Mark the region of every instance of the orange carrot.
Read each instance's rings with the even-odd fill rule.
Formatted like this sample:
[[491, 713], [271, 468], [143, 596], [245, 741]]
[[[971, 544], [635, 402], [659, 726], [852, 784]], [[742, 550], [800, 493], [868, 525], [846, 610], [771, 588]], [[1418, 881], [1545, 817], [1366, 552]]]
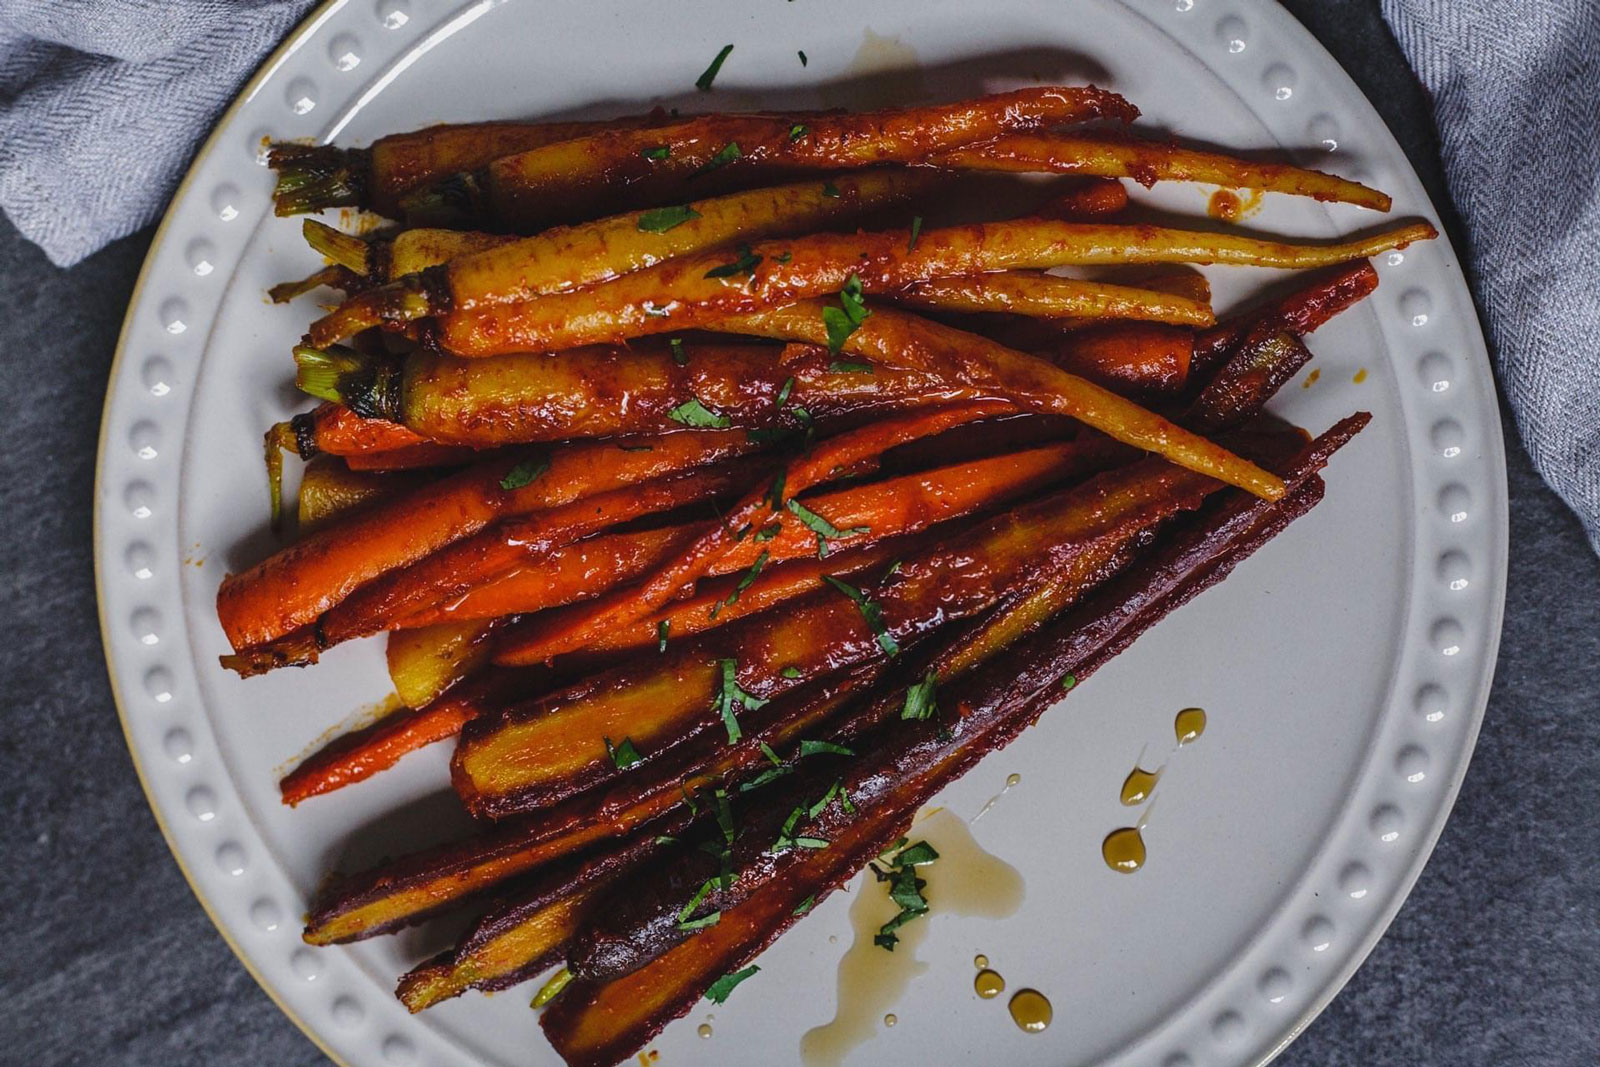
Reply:
[[[526, 449], [510, 456], [498, 456], [408, 494], [384, 501], [322, 529], [242, 573], [225, 579], [218, 593], [218, 617], [234, 649], [243, 652], [305, 628], [364, 583], [397, 567], [408, 565], [502, 517], [556, 507], [596, 493], [746, 453], [758, 447], [741, 431], [666, 434], [650, 440], [650, 451], [634, 451], [610, 441], [585, 442], [543, 451]], [[251, 663], [236, 661], [228, 665], [250, 672]]]
[[[1010, 413], [1016, 409], [1003, 401], [982, 401], [894, 417], [830, 438], [790, 463], [771, 484], [757, 487], [685, 550], [653, 571], [637, 586], [602, 596], [577, 617], [561, 620], [531, 620], [496, 654], [496, 661], [512, 665], [535, 662], [559, 652], [580, 648], [595, 636], [632, 623], [654, 612], [704, 574], [746, 534], [765, 524], [767, 510], [780, 511], [795, 494], [893, 446], [987, 417]], [[543, 649], [543, 654], [525, 654], [524, 649]]]
[[399, 470], [460, 465], [471, 461], [479, 455], [478, 450], [467, 447], [444, 445], [423, 441], [416, 444], [390, 450], [352, 453], [343, 457], [349, 469], [359, 471]]

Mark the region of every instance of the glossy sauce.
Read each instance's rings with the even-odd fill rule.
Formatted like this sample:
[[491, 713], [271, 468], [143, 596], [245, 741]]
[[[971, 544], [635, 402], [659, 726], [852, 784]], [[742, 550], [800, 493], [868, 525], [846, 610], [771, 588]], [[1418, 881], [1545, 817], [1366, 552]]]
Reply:
[[1145, 862], [1147, 854], [1140, 826], [1116, 829], [1103, 840], [1102, 855], [1107, 866], [1120, 873], [1131, 874], [1141, 869]]
[[1201, 736], [1206, 728], [1207, 718], [1204, 710], [1196, 706], [1179, 711], [1174, 721], [1174, 732], [1179, 746], [1190, 744]]
[[1148, 771], [1136, 766], [1127, 776], [1122, 787], [1120, 797], [1121, 803], [1126, 806], [1136, 806], [1148, 799], [1160, 778], [1163, 770]]
[[1368, 376], [1368, 372], [1366, 368], [1362, 368], [1357, 371], [1352, 380], [1354, 384], [1360, 384], [1364, 382]]
[[1251, 191], [1243, 198], [1233, 191], [1221, 189], [1212, 194], [1208, 203], [1208, 215], [1223, 221], [1234, 222], [1253, 214], [1261, 206], [1262, 194], [1260, 190]]
[[698, 1026], [697, 1031], [699, 1037], [703, 1039], [708, 1039], [712, 1037], [714, 1032], [712, 1026], [707, 1023], [703, 1023]]
[[1031, 989], [1023, 989], [1014, 995], [1009, 1004], [1009, 1009], [1012, 1019], [1020, 1029], [1030, 1033], [1038, 1033], [1049, 1027], [1053, 1017], [1053, 1010], [1050, 1002], [1043, 994]]
[[1003, 977], [995, 971], [989, 969], [985, 969], [978, 972], [974, 980], [974, 990], [981, 999], [993, 999], [1005, 990], [1005, 982]]
[[973, 838], [967, 822], [941, 808], [917, 820], [907, 835], [912, 843], [925, 839], [939, 854], [939, 859], [919, 869], [930, 911], [895, 930], [900, 939], [892, 953], [872, 943], [880, 927], [900, 910], [869, 872], [856, 880], [849, 914], [855, 938], [838, 966], [836, 1012], [831, 1022], [808, 1030], [801, 1040], [801, 1059], [807, 1067], [839, 1064], [850, 1051], [873, 1035], [879, 1023], [890, 1025], [888, 1012], [914, 978], [929, 968], [915, 954], [942, 913], [1003, 919], [1017, 911], [1023, 896], [1023, 880], [1015, 868], [983, 850]]
[[1302, 388], [1309, 389], [1320, 377], [1320, 369], [1313, 368], [1308, 374], [1306, 378], [1302, 384]]

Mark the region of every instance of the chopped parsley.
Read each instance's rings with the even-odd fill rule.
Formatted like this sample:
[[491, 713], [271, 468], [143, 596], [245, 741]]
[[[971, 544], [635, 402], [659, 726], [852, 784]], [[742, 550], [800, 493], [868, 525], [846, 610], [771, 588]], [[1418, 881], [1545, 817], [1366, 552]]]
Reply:
[[670, 148], [666, 145], [660, 145], [646, 148], [641, 151], [641, 156], [648, 159], [657, 160], [663, 160], [668, 158], [670, 153]]
[[618, 444], [618, 449], [625, 452], [635, 453], [640, 452], [649, 452], [653, 451], [653, 446], [649, 445], [636, 445]]
[[550, 464], [547, 456], [540, 455], [522, 461], [512, 468], [500, 481], [500, 487], [504, 490], [510, 491], [523, 488], [548, 470]]
[[827, 741], [807, 740], [802, 740], [799, 749], [800, 758], [804, 758], [820, 754], [834, 754], [848, 756], [855, 756], [854, 751], [848, 747]]
[[910, 231], [907, 252], [913, 251], [921, 232], [923, 221], [923, 216], [917, 215], [913, 217]]
[[711, 912], [701, 918], [687, 921], [679, 921], [677, 925], [680, 930], [687, 931], [692, 931], [715, 925], [720, 922], [721, 910]]
[[763, 754], [773, 766], [782, 766], [782, 761], [767, 742], [761, 742], [759, 746]]
[[670, 619], [663, 619], [657, 624], [658, 652], [663, 652], [666, 650], [670, 629]]
[[668, 417], [679, 423], [696, 428], [727, 428], [732, 424], [728, 417], [716, 414], [707, 409], [697, 398], [691, 397], [691, 399], [669, 411]]
[[768, 550], [763, 549], [723, 603], [727, 606], [736, 602], [744, 591], [753, 583], [769, 560], [770, 554]]
[[679, 366], [687, 366], [688, 358], [681, 338], [671, 338], [668, 343], [670, 353], [674, 363]]
[[844, 595], [854, 602], [869, 627], [876, 636], [878, 643], [885, 653], [891, 657], [898, 654], [899, 646], [889, 631], [884, 621], [881, 605], [864, 595], [861, 590], [846, 583], [831, 575], [824, 575], [824, 580]]
[[829, 541], [846, 539], [868, 533], [870, 528], [865, 526], [840, 529], [822, 516], [812, 511], [792, 497], [784, 505], [802, 524], [816, 535], [818, 544], [818, 558], [827, 557]]
[[791, 666], [786, 666], [780, 672], [781, 676], [787, 679], [796, 679], [800, 678], [802, 673], [797, 667]]
[[737, 142], [730, 142], [708, 159], [706, 163], [694, 171], [688, 176], [691, 180], [727, 165], [742, 156], [742, 150]]
[[828, 369], [830, 372], [849, 373], [875, 373], [875, 368], [871, 363], [862, 361], [854, 361], [836, 360], [829, 363]]
[[809, 133], [809, 128], [803, 124], [794, 124], [789, 131], [789, 140], [792, 142], [797, 141], [805, 136]]
[[936, 695], [936, 674], [931, 668], [921, 681], [908, 687], [901, 715], [902, 720], [926, 720], [937, 712]]
[[654, 838], [654, 843], [658, 845], [663, 845], [676, 844], [679, 839], [671, 835], [659, 835]]
[[[882, 925], [874, 939], [874, 944], [892, 952], [900, 938], [893, 932], [906, 923], [927, 912], [929, 905], [923, 893], [927, 882], [917, 876], [916, 867], [933, 862], [939, 854], [924, 840], [901, 850], [892, 860], [887, 860], [887, 870], [874, 863], [870, 867], [878, 881], [889, 883], [889, 898], [902, 909], [897, 915]], [[883, 860], [888, 851], [878, 857]], [[906, 842], [903, 837], [898, 844]]]
[[607, 753], [616, 769], [620, 770], [625, 769], [641, 762], [642, 758], [630, 738], [624, 738], [620, 744], [614, 745], [608, 736], [604, 740]]
[[756, 710], [766, 705], [767, 701], [752, 695], [740, 687], [736, 679], [737, 661], [731, 658], [718, 660], [719, 674], [718, 690], [715, 696], [715, 705], [726, 728], [729, 745], [738, 742], [743, 734], [735, 710]]
[[766, 497], [770, 502], [773, 511], [778, 511], [782, 509], [786, 482], [786, 471], [779, 470]]
[[714, 81], [728, 56], [734, 48], [734, 44], [726, 44], [718, 53], [695, 83], [696, 89], [703, 92], [710, 90]]
[[808, 809], [808, 818], [815, 819], [820, 815], [839, 793], [841, 786], [840, 781], [835, 781], [828, 791]]
[[780, 264], [788, 264], [792, 259], [792, 252], [788, 251], [784, 251], [784, 252], [774, 257], [775, 261]]
[[741, 274], [753, 274], [755, 267], [762, 261], [763, 257], [753, 253], [748, 245], [740, 245], [739, 250], [740, 254], [737, 259], [713, 268], [704, 274], [705, 279], [730, 277]]
[[707, 990], [705, 998], [716, 1004], [723, 1004], [734, 989], [741, 983], [758, 972], [761, 968], [754, 964], [742, 970], [724, 975], [715, 981]]
[[1068, 674], [1061, 679], [1060, 685], [1063, 690], [1071, 690], [1076, 686], [1077, 680], [1074, 674]]
[[793, 838], [793, 845], [796, 847], [817, 850], [827, 848], [831, 842], [823, 838], [811, 836], [801, 836]]
[[822, 314], [827, 333], [829, 352], [837, 356], [845, 343], [871, 313], [865, 306], [862, 293], [862, 283], [858, 275], [853, 273], [840, 292], [838, 308], [831, 305], [824, 308]]
[[776, 523], [772, 523], [757, 530], [753, 536], [754, 542], [759, 543], [769, 541], [776, 537], [781, 530], [781, 526]]
[[816, 896], [813, 894], [798, 904], [791, 914], [796, 917], [805, 915], [814, 907]]
[[795, 381], [793, 377], [788, 377], [781, 387], [775, 401], [775, 405], [781, 408], [787, 401], [794, 387]]
[[744, 793], [758, 789], [792, 772], [793, 768], [789, 766], [776, 766], [768, 768], [749, 780], [740, 785], [739, 792]]
[[699, 213], [687, 205], [679, 205], [644, 211], [637, 218], [637, 230], [644, 232], [663, 233], [693, 219], [701, 217]]
[[808, 59], [806, 53], [802, 50], [798, 50], [797, 55], [803, 67], [808, 66]]

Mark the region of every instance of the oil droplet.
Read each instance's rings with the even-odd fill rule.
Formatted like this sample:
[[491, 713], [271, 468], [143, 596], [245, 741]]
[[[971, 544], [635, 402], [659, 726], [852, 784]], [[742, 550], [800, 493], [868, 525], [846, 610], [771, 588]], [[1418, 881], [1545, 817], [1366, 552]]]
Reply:
[[981, 999], [992, 999], [1000, 994], [1005, 988], [1005, 982], [1002, 976], [993, 970], [986, 969], [979, 972], [974, 981], [974, 990]]
[[1146, 850], [1139, 827], [1126, 827], [1114, 831], [1104, 839], [1102, 847], [1103, 858], [1108, 867], [1120, 873], [1133, 873], [1142, 867], [1146, 859]]
[[987, 956], [983, 954], [979, 954], [974, 957], [974, 966], [981, 969], [989, 967], [989, 960]]
[[1309, 389], [1320, 377], [1320, 369], [1314, 368], [1308, 374], [1306, 378], [1302, 384], [1302, 388]]
[[1186, 745], [1198, 739], [1203, 733], [1207, 724], [1207, 718], [1204, 710], [1196, 706], [1179, 711], [1174, 721], [1174, 731], [1179, 745]]
[[710, 1039], [713, 1035], [713, 1027], [707, 1023], [703, 1023], [698, 1026], [697, 1031], [699, 1037], [703, 1039]]
[[899, 908], [867, 871], [857, 883], [849, 913], [854, 938], [838, 966], [835, 1015], [831, 1021], [806, 1031], [799, 1050], [806, 1067], [830, 1067], [841, 1062], [851, 1050], [869, 1038], [914, 978], [929, 968], [915, 955], [940, 913], [999, 918], [1015, 914], [1023, 898], [1023, 880], [1015, 868], [980, 848], [967, 822], [949, 811], [940, 810], [916, 821], [909, 834], [911, 841], [926, 840], [939, 854], [938, 860], [917, 870], [928, 883], [924, 891], [931, 912], [896, 929], [900, 939], [892, 953], [872, 943], [880, 927], [898, 913]]
[[1020, 773], [1011, 773], [1006, 780], [1006, 787], [1011, 788], [1017, 786], [1022, 780]]
[[1035, 1033], [1041, 1032], [1049, 1026], [1053, 1017], [1052, 1007], [1048, 999], [1036, 990], [1024, 989], [1014, 995], [1009, 1004], [1009, 1011], [1015, 1023], [1026, 1032]]
[[1123, 784], [1120, 795], [1121, 803], [1126, 806], [1135, 806], [1148, 799], [1160, 778], [1162, 771], [1147, 771], [1136, 766], [1128, 775]]
[[1353, 377], [1352, 381], [1355, 384], [1360, 384], [1364, 382], [1368, 376], [1368, 372], [1366, 368], [1360, 368]]
[[1238, 196], [1229, 190], [1219, 189], [1210, 197], [1207, 210], [1210, 216], [1224, 221], [1233, 221], [1238, 218], [1241, 208], [1241, 202]]
[[898, 1019], [896, 1015], [892, 1013], [889, 1013], [884, 1016], [883, 1020], [885, 1027], [892, 1027], [897, 1025]]

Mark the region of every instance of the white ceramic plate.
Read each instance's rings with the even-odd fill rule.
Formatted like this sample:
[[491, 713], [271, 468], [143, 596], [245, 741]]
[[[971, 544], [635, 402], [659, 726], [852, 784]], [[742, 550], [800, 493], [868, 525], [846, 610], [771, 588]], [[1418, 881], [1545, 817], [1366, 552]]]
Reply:
[[[1038, 0], [648, 4], [357, 0], [323, 7], [267, 63], [199, 155], [154, 244], [126, 323], [105, 407], [97, 500], [97, 561], [105, 641], [128, 742], [171, 846], [222, 933], [279, 1004], [334, 1058], [354, 1064], [552, 1063], [523, 994], [467, 996], [412, 1019], [391, 996], [395, 975], [445, 940], [429, 930], [323, 951], [299, 943], [298, 921], [323, 872], [454, 831], [442, 746], [348, 792], [289, 811], [276, 801], [276, 773], [314, 738], [388, 692], [377, 643], [340, 647], [318, 667], [242, 682], [215, 665], [225, 643], [212, 611], [219, 578], [268, 551], [259, 441], [265, 427], [303, 405], [290, 386], [287, 347], [311, 311], [269, 307], [263, 289], [312, 265], [294, 222], [270, 216], [263, 137], [368, 140], [433, 121], [548, 114], [614, 114], [654, 104], [803, 107], [982, 91], [1032, 80], [1091, 80], [1127, 93], [1156, 127], [1245, 150], [1282, 148], [1394, 193], [1396, 217], [1435, 215], [1412, 170], [1371, 107], [1311, 36], [1273, 4], [1230, 0]], [[1266, 1060], [1311, 1020], [1366, 955], [1402, 901], [1436, 839], [1469, 759], [1495, 659], [1505, 579], [1506, 507], [1501, 432], [1480, 330], [1452, 248], [1442, 239], [1384, 259], [1379, 293], [1314, 336], [1318, 383], [1288, 386], [1276, 410], [1316, 431], [1356, 408], [1374, 412], [1373, 426], [1333, 462], [1326, 501], [1215, 588], [1161, 624], [1010, 750], [990, 757], [942, 799], [969, 819], [1013, 772], [1022, 779], [973, 830], [983, 845], [1021, 870], [1028, 889], [1019, 913], [1005, 922], [937, 914], [919, 954], [927, 965], [851, 1063], [1244, 1064]], [[700, 1009], [656, 1042], [665, 1063], [789, 1062], [804, 1032], [832, 1017], [835, 967], [849, 940], [847, 895], [837, 895], [785, 936], [716, 1018], [713, 1039], [696, 1037]], [[1166, 754], [1174, 711], [1191, 704], [1209, 709], [1209, 732], [1171, 764], [1147, 826], [1150, 862], [1134, 877], [1110, 872], [1098, 855], [1105, 833], [1132, 820], [1117, 791], [1133, 762]], [[1047, 992], [1056, 1020], [1042, 1036], [1025, 1034], [972, 990], [974, 953], [987, 953], [1011, 982]], [[1375, 224], [1370, 213], [1271, 196], [1251, 226], [1314, 238]], [[709, 99], [691, 85], [719, 46], [736, 45]], [[1223, 305], [1264, 279], [1239, 271], [1213, 274]], [[1209, 189], [1176, 188], [1157, 202], [1199, 215]]]

